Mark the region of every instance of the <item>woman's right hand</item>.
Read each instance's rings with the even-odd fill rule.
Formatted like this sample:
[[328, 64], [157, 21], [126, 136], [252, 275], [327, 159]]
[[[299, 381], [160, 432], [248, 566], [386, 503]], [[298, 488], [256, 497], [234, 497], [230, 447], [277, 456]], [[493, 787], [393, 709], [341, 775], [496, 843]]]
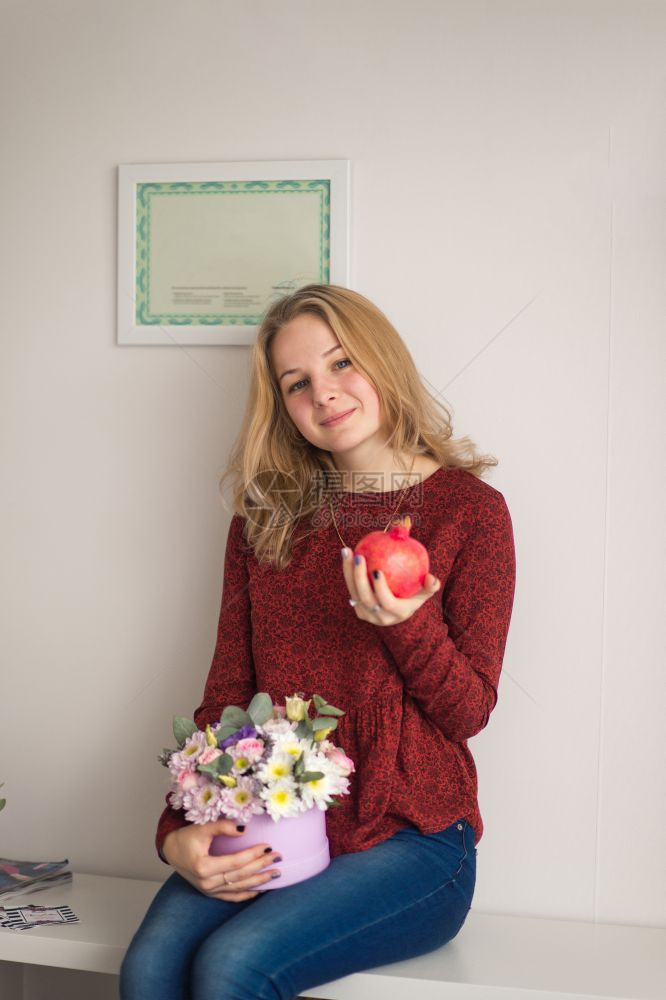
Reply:
[[258, 893], [254, 888], [270, 881], [277, 869], [261, 872], [262, 868], [282, 860], [277, 851], [272, 851], [270, 844], [262, 843], [231, 854], [215, 856], [208, 853], [212, 838], [220, 834], [239, 837], [243, 834], [232, 820], [219, 820], [203, 824], [190, 824], [168, 833], [162, 845], [162, 853], [170, 865], [199, 891], [208, 896], [232, 902], [239, 902], [256, 897]]

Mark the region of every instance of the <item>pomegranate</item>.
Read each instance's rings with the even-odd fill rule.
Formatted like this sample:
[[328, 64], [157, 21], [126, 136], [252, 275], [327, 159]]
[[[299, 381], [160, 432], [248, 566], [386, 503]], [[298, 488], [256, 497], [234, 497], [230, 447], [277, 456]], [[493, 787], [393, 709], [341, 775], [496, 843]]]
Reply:
[[354, 550], [354, 555], [362, 555], [365, 559], [369, 579], [372, 587], [372, 571], [376, 569], [382, 572], [389, 588], [395, 597], [404, 598], [413, 596], [423, 588], [425, 579], [429, 571], [429, 558], [427, 550], [419, 541], [410, 537], [411, 519], [407, 516], [386, 531], [375, 531], [366, 535], [359, 541]]

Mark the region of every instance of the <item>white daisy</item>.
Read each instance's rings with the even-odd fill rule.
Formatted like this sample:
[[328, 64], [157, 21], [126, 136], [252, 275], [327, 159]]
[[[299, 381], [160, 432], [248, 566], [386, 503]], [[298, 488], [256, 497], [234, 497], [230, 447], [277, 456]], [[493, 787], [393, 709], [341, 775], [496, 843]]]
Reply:
[[267, 811], [275, 821], [282, 817], [289, 817], [294, 816], [303, 811], [304, 806], [298, 795], [295, 783], [288, 780], [283, 780], [263, 788], [259, 793], [261, 798], [265, 802]]
[[311, 772], [320, 771], [326, 773], [333, 772], [333, 768], [326, 756], [313, 747], [307, 747], [304, 752], [303, 757], [303, 767], [305, 772]]
[[301, 784], [301, 794], [303, 802], [307, 808], [317, 805], [320, 809], [326, 810], [334, 795], [347, 793], [349, 785], [348, 779], [325, 774], [322, 778]]
[[284, 718], [272, 718], [262, 725], [255, 727], [258, 733], [268, 735], [272, 738], [277, 738], [277, 736], [294, 731], [298, 724], [290, 721]]
[[303, 754], [309, 750], [309, 741], [304, 739], [299, 739], [294, 733], [290, 733], [279, 736], [275, 743], [274, 749], [274, 753], [284, 754], [292, 758], [294, 762]]
[[310, 760], [310, 766], [306, 766], [307, 771], [317, 771], [323, 774], [321, 778], [300, 783], [301, 796], [307, 808], [317, 805], [321, 809], [326, 809], [333, 796], [348, 793], [349, 779], [341, 775], [339, 771], [329, 762], [324, 757], [323, 761], [315, 760]]
[[256, 771], [256, 777], [264, 784], [269, 784], [286, 779], [291, 778], [295, 759], [288, 753], [280, 753], [274, 752]]

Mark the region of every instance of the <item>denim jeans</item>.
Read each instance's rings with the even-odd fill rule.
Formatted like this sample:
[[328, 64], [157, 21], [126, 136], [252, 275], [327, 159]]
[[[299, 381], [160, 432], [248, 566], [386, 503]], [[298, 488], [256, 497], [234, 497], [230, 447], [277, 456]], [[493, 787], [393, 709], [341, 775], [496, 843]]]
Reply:
[[441, 831], [426, 835], [409, 825], [372, 849], [334, 857], [326, 870], [301, 883], [267, 891], [237, 904], [203, 895], [175, 871], [165, 882], [152, 902], [125, 955], [120, 974], [120, 1000], [293, 1000], [301, 991], [367, 969], [427, 953], [445, 944], [459, 932], [471, 907], [476, 877], [476, 852], [473, 828], [462, 818]]

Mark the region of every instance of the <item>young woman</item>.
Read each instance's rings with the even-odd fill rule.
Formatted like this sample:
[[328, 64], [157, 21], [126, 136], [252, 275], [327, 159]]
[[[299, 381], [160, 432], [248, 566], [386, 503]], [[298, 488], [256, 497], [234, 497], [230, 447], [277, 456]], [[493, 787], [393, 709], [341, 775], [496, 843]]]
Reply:
[[[227, 537], [221, 610], [215, 653], [195, 721], [200, 728], [217, 722], [226, 704], [248, 705], [256, 691], [267, 691], [277, 703], [297, 691], [318, 694], [345, 711], [333, 738], [356, 763], [350, 791], [326, 817], [332, 860], [325, 872], [279, 891], [259, 891], [281, 871], [270, 842], [221, 857], [207, 854], [213, 835], [240, 836], [233, 820], [193, 825], [168, 805], [159, 821], [155, 845], [161, 858], [174, 869], [154, 899], [127, 952], [121, 971], [122, 1000], [290, 1000], [302, 991], [364, 969], [426, 953], [454, 938], [466, 920], [475, 888], [476, 846], [484, 830], [477, 802], [477, 771], [466, 742], [485, 727], [495, 703], [514, 597], [515, 557], [511, 519], [503, 495], [479, 477], [498, 460], [476, 454], [468, 437], [453, 441], [450, 411], [425, 389], [405, 344], [384, 314], [361, 294], [333, 285], [308, 285], [274, 303], [266, 313], [253, 348], [249, 397], [245, 419], [225, 476], [234, 476], [234, 512]], [[409, 513], [412, 533], [429, 551], [431, 570], [420, 592], [408, 599], [393, 596], [381, 574], [370, 583], [363, 558], [356, 562], [352, 549], [368, 531], [385, 529]]]

